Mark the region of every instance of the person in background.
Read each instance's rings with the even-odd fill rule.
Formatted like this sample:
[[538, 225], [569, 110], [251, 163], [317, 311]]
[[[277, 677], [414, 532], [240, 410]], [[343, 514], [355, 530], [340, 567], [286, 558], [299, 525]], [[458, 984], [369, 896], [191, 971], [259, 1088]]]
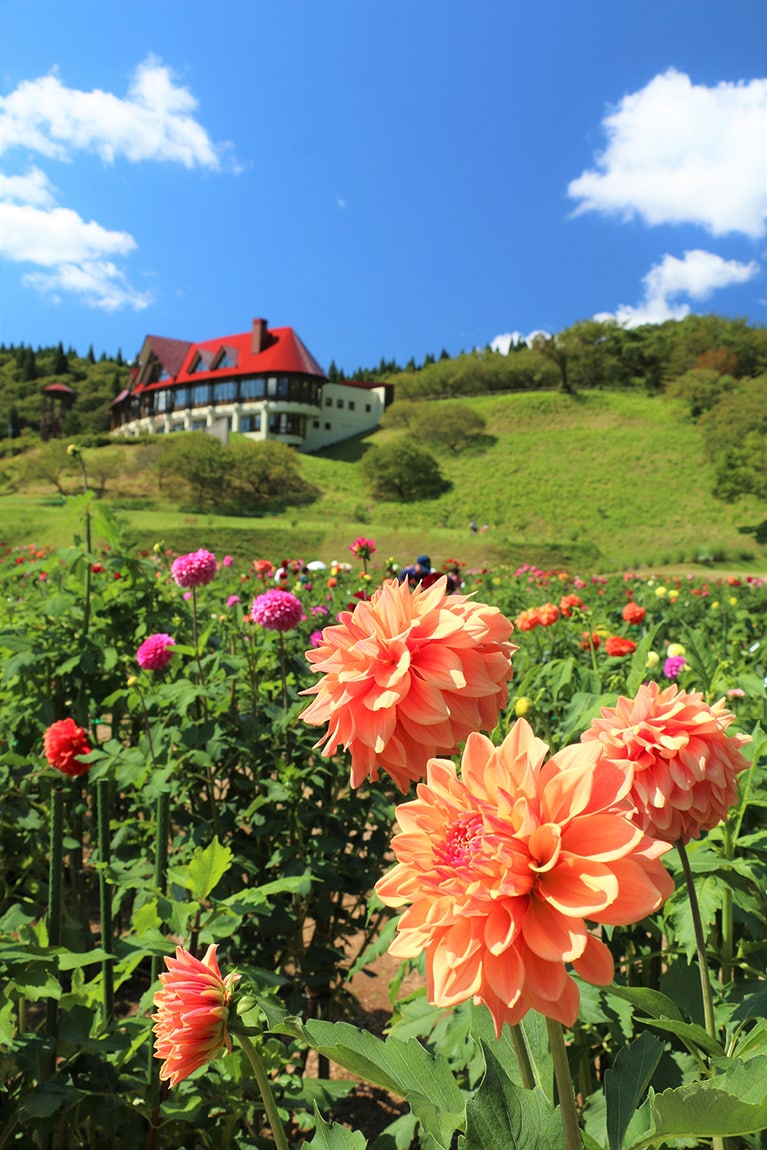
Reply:
[[427, 555], [419, 555], [415, 563], [400, 570], [397, 576], [399, 584], [407, 580], [409, 587], [413, 589], [430, 575], [432, 570], [430, 559]]
[[469, 525], [470, 531], [472, 535], [476, 535], [478, 531], [478, 527], [476, 522], [472, 520]]

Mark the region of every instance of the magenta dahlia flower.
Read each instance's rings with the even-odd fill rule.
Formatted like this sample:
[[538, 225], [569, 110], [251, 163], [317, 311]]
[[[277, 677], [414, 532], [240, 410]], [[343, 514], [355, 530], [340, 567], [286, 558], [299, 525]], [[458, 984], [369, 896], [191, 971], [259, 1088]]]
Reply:
[[285, 632], [294, 628], [303, 619], [303, 607], [300, 600], [292, 593], [274, 588], [259, 596], [254, 600], [251, 610], [251, 619], [266, 629]]
[[671, 680], [676, 680], [683, 668], [687, 665], [684, 656], [669, 656], [665, 661], [663, 671], [665, 677]]
[[148, 637], [139, 647], [136, 653], [136, 658], [140, 667], [149, 670], [161, 670], [171, 661], [175, 639], [170, 635], [163, 633], [157, 633]]
[[177, 585], [183, 588], [193, 588], [210, 584], [216, 573], [216, 561], [214, 553], [201, 549], [196, 552], [181, 556], [174, 560], [171, 567], [171, 573]]

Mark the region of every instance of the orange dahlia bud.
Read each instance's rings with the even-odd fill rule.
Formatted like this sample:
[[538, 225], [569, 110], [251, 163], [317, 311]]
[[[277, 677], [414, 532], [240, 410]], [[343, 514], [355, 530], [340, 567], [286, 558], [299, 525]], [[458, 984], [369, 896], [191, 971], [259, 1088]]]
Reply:
[[157, 1012], [153, 1016], [155, 1039], [155, 1057], [164, 1060], [159, 1073], [160, 1078], [175, 1086], [194, 1071], [216, 1057], [224, 1046], [230, 1052], [232, 1045], [226, 1026], [233, 985], [241, 977], [234, 972], [222, 978], [216, 955], [217, 945], [212, 943], [201, 961], [178, 945], [175, 958], [165, 957], [167, 971], [159, 976], [163, 988], [153, 997]]

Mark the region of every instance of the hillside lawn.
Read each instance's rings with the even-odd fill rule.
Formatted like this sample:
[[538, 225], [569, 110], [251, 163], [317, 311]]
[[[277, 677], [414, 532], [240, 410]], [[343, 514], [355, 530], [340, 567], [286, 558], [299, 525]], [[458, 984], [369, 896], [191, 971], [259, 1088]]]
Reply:
[[[454, 556], [472, 567], [527, 562], [585, 573], [674, 566], [693, 570], [701, 565], [757, 573], [767, 572], [767, 509], [750, 496], [730, 505], [712, 496], [713, 472], [701, 435], [681, 403], [634, 393], [594, 391], [571, 397], [555, 392], [496, 395], [444, 401], [473, 408], [486, 420], [486, 433], [475, 447], [437, 456], [452, 489], [436, 500], [407, 503], [373, 502], [365, 488], [358, 464], [365, 452], [403, 432], [382, 429], [312, 456], [300, 456], [302, 474], [323, 492], [314, 504], [248, 518], [227, 517], [180, 508], [158, 489], [153, 466], [157, 445], [84, 449], [85, 462], [98, 449], [125, 463], [108, 487], [105, 502], [119, 513], [131, 544], [144, 549], [159, 541], [179, 552], [203, 547], [244, 558], [350, 559], [347, 546], [360, 534], [375, 539], [379, 560], [390, 555], [406, 563], [425, 550], [437, 565]], [[0, 495], [0, 541], [7, 544], [66, 545], [78, 527], [46, 483], [13, 486], [19, 459], [2, 461], [8, 494]], [[471, 519], [488, 530], [474, 537], [468, 529]]]

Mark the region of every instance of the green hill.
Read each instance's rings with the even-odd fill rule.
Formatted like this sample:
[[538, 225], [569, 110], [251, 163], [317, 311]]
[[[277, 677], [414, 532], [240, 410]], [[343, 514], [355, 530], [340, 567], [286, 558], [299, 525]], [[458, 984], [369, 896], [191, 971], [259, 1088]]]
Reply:
[[[180, 551], [204, 546], [245, 557], [345, 559], [349, 543], [360, 534], [374, 538], [380, 558], [391, 554], [402, 563], [425, 549], [438, 564], [453, 556], [474, 565], [527, 562], [591, 572], [667, 564], [717, 563], [755, 571], [767, 570], [765, 506], [750, 495], [731, 505], [713, 498], [714, 464], [686, 403], [634, 392], [587, 391], [573, 396], [543, 390], [527, 394], [491, 395], [444, 401], [473, 408], [485, 420], [486, 433], [475, 447], [439, 456], [440, 465], [452, 488], [437, 499], [408, 503], [374, 502], [362, 481], [361, 460], [369, 449], [403, 435], [400, 430], [382, 429], [314, 456], [300, 456], [300, 473], [322, 492], [314, 503], [253, 518], [223, 517], [208, 513], [179, 512], [178, 501], [156, 487], [156, 463], [163, 443], [85, 449], [86, 464], [110, 472], [104, 502], [117, 508], [136, 546], [149, 547], [158, 539]], [[57, 506], [49, 506], [54, 489], [44, 483], [20, 482], [20, 459], [2, 460], [7, 494], [0, 497], [0, 535], [5, 543], [65, 543], [74, 530]], [[471, 520], [488, 530], [473, 536], [468, 529]]]

